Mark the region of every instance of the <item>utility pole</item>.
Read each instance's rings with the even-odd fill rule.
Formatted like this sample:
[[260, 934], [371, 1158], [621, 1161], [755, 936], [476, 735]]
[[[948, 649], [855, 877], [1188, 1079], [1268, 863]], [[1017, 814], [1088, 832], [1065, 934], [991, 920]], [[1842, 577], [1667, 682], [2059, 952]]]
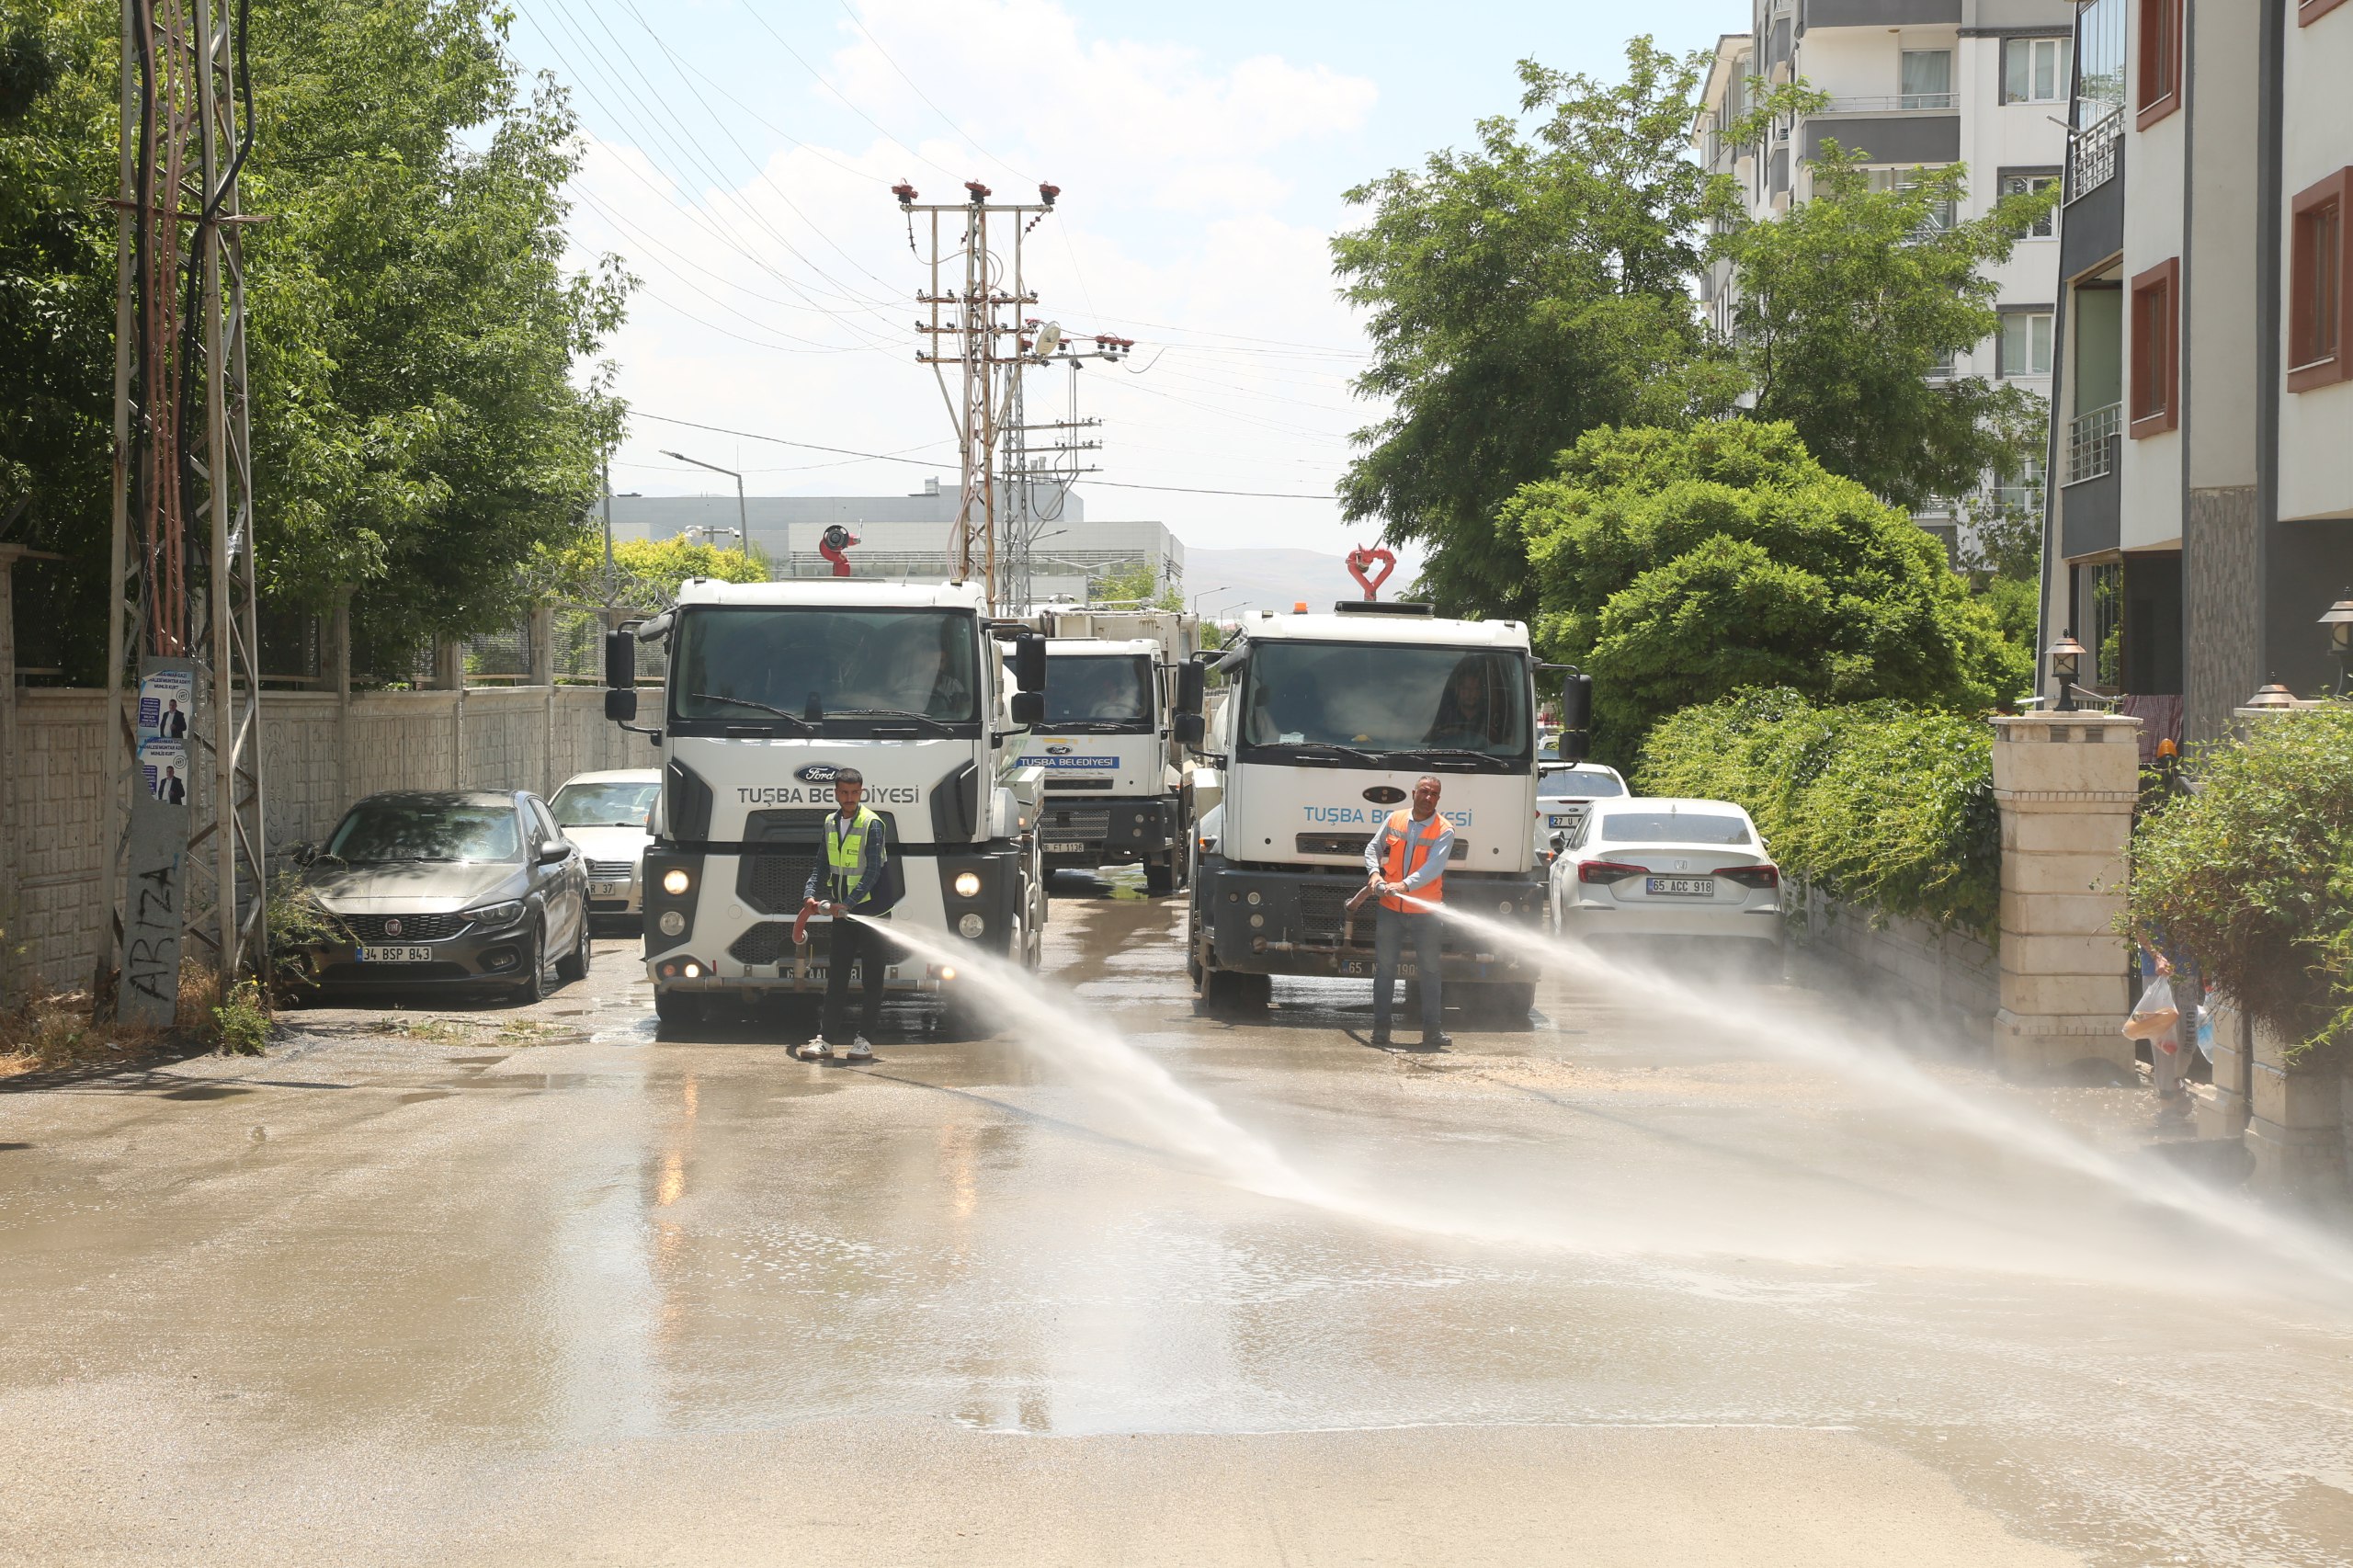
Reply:
[[[1082, 473], [1097, 472], [1096, 464], [1082, 462], [1081, 454], [1100, 450], [1101, 442], [1083, 434], [1101, 427], [1100, 417], [1079, 417], [1077, 388], [1081, 359], [1069, 359], [1070, 383], [1068, 417], [1034, 426], [1026, 421], [1026, 377], [1017, 377], [1013, 387], [1012, 415], [1005, 430], [1005, 487], [1010, 511], [1005, 534], [1008, 603], [1024, 612], [1036, 602], [1031, 551], [1049, 524], [1061, 520], [1071, 486]], [[1027, 323], [1030, 332], [1042, 335], [1052, 324]], [[1051, 500], [1041, 505], [1038, 494], [1041, 485], [1051, 489]], [[1042, 435], [1047, 438], [1032, 443], [1032, 435]]]
[[[737, 530], [739, 548], [748, 551], [748, 522], [743, 474], [676, 451], [665, 449], [663, 455], [689, 464], [728, 475], [734, 480], [739, 500], [739, 527]], [[715, 533], [726, 530], [706, 528], [700, 531]]]
[[[1058, 324], [1037, 322], [1023, 312], [1039, 299], [1026, 285], [1022, 253], [1025, 235], [1052, 212], [1061, 187], [1041, 183], [1037, 204], [992, 204], [990, 188], [977, 180], [964, 182], [969, 199], [960, 204], [920, 204], [915, 187], [904, 181], [891, 188], [909, 220], [909, 244], [922, 260], [912, 220], [924, 215], [929, 225], [928, 287], [915, 295], [928, 315], [914, 324], [929, 345], [917, 350], [916, 360], [932, 366], [959, 437], [961, 483], [952, 549], [959, 582], [980, 576], [992, 614], [999, 608], [1009, 583], [1002, 584], [995, 456], [1000, 433], [1011, 423], [1022, 371], [1030, 366], [1090, 358], [1119, 360], [1133, 347], [1130, 340], [1102, 335], [1090, 340], [1065, 340]], [[959, 256], [963, 263], [961, 283], [951, 290], [949, 268]], [[961, 386], [951, 392], [944, 370], [950, 364], [961, 368]]]
[[[103, 834], [116, 906], [94, 981], [122, 1023], [160, 1029], [175, 1024], [184, 937], [226, 983], [267, 963], [257, 630], [246, 367], [239, 176], [255, 129], [244, 40], [233, 0], [124, 0], [118, 246], [118, 341], [106, 742], [114, 765]], [[122, 681], [136, 671], [135, 702], [126, 710]]]

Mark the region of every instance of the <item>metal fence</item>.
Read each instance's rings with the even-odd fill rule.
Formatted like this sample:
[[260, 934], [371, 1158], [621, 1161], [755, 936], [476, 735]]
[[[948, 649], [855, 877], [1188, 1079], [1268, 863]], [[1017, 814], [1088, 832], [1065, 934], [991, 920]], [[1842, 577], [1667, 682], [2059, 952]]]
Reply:
[[2120, 402], [2075, 415], [2069, 423], [2068, 434], [2066, 483], [2071, 484], [2113, 473], [2122, 426], [2122, 405]]
[[2066, 200], [2072, 203], [2117, 175], [2123, 131], [2124, 110], [2120, 108], [2077, 132], [2070, 144]]

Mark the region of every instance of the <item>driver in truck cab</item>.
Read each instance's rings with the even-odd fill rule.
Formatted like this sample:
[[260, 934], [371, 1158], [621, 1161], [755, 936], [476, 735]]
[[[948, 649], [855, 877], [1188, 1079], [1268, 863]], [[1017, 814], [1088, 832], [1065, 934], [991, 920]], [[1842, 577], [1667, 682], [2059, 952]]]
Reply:
[[[862, 802], [863, 778], [858, 769], [844, 767], [834, 778], [836, 811], [824, 818], [824, 858], [813, 869], [794, 933], [796, 947], [804, 938], [808, 919], [821, 912], [831, 918], [829, 958], [820, 1039], [799, 1049], [802, 1060], [825, 1060], [835, 1045], [846, 1045], [848, 1062], [871, 1061], [870, 1037], [879, 1031], [887, 970], [897, 956], [897, 945], [876, 926], [849, 916], [881, 919], [896, 902], [899, 880], [892, 875], [887, 824]], [[847, 1024], [849, 973], [854, 962], [861, 970], [862, 1005], [859, 1028], [853, 1033]]]

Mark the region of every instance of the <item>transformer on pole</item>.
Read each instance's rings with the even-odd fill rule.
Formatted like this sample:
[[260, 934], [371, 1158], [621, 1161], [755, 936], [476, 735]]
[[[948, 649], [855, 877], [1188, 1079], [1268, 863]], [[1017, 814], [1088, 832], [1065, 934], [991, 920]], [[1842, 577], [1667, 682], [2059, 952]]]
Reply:
[[239, 176], [253, 139], [252, 97], [245, 54], [244, 0], [124, 0], [115, 437], [106, 725], [111, 767], [103, 838], [116, 908], [99, 955], [96, 988], [123, 1024], [163, 1029], [175, 1024], [183, 950], [227, 980], [266, 963], [265, 878], [254, 526], [251, 477]]
[[[1015, 412], [1022, 370], [1039, 364], [1122, 358], [1133, 344], [1122, 338], [1063, 339], [1058, 328], [1033, 343], [1027, 335], [1037, 327], [1023, 313], [1039, 297], [1025, 285], [1022, 245], [1028, 233], [1052, 212], [1060, 187], [1041, 183], [1037, 204], [992, 204], [990, 188], [978, 181], [966, 181], [967, 201], [952, 204], [920, 204], [917, 189], [904, 181], [891, 188], [909, 218], [909, 242], [914, 247], [913, 216], [924, 215], [929, 223], [929, 286], [915, 296], [928, 312], [915, 327], [927, 341], [915, 358], [933, 367], [959, 438], [962, 480], [951, 548], [958, 581], [980, 578], [993, 614], [1006, 605], [1012, 584], [1003, 580], [995, 458], [1000, 434], [1020, 421]], [[944, 368], [961, 368], [960, 386], [951, 392]], [[961, 283], [951, 291], [952, 266], [962, 261]], [[992, 247], [992, 219], [1005, 245], [1003, 254]]]

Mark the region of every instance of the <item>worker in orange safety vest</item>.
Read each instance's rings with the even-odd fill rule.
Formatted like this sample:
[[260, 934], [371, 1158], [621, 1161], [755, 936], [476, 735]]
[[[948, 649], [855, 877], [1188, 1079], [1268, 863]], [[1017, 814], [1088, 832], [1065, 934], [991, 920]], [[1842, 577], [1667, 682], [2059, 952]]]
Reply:
[[1440, 964], [1442, 937], [1439, 915], [1433, 907], [1443, 901], [1443, 874], [1454, 846], [1451, 824], [1437, 812], [1441, 788], [1438, 778], [1426, 775], [1415, 783], [1410, 810], [1396, 810], [1367, 845], [1365, 859], [1370, 889], [1379, 893], [1372, 1044], [1390, 1047], [1393, 989], [1402, 951], [1410, 937], [1419, 986], [1423, 1050], [1438, 1050], [1452, 1044], [1441, 1028]]

